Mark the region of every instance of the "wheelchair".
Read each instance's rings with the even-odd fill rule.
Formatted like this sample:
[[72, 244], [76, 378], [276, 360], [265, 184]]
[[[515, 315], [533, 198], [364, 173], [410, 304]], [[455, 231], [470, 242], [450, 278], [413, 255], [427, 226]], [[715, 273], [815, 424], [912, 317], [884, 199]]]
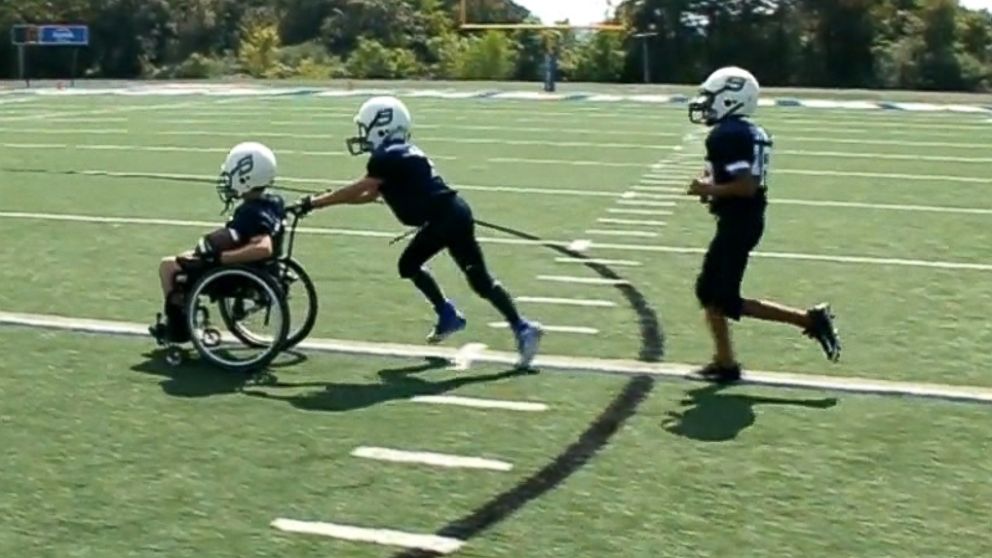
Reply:
[[[253, 373], [263, 370], [281, 353], [292, 349], [309, 336], [316, 322], [318, 307], [316, 289], [306, 270], [292, 255], [300, 214], [293, 212], [291, 225], [285, 226], [276, 239], [276, 255], [268, 260], [242, 265], [228, 265], [211, 268], [195, 274], [181, 273], [175, 281], [184, 294], [184, 315], [190, 344], [203, 361], [232, 372]], [[159, 337], [157, 343], [166, 348], [166, 362], [174, 367], [187, 360], [188, 350], [184, 345]]]

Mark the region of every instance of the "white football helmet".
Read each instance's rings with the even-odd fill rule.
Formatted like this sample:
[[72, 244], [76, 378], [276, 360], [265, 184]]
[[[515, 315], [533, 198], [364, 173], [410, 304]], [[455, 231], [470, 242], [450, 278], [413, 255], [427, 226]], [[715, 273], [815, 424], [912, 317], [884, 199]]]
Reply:
[[756, 78], [747, 70], [737, 67], [724, 67], [711, 74], [700, 88], [700, 95], [689, 103], [689, 117], [691, 122], [699, 124], [713, 125], [730, 116], [752, 116], [757, 109], [760, 87]]
[[387, 140], [398, 140], [405, 141], [410, 138], [412, 127], [412, 117], [404, 103], [395, 97], [387, 96], [371, 98], [362, 105], [354, 119], [358, 127], [358, 136], [347, 139], [347, 146], [350, 153], [355, 156], [374, 151]]
[[276, 158], [272, 150], [263, 144], [255, 142], [243, 142], [232, 148], [222, 166], [217, 189], [221, 200], [229, 207], [236, 200], [241, 198], [247, 193], [253, 190], [272, 186], [276, 178], [277, 170], [277, 163]]

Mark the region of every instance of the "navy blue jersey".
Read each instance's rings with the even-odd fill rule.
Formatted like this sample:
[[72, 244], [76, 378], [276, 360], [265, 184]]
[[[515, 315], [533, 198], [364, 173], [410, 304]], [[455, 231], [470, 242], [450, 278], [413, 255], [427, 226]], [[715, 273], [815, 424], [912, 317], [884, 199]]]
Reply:
[[236, 241], [240, 244], [258, 236], [266, 235], [277, 237], [282, 231], [285, 208], [284, 200], [279, 196], [271, 194], [265, 194], [257, 198], [245, 201], [237, 207], [232, 217], [225, 226], [236, 234]]
[[732, 181], [736, 177], [749, 172], [759, 184], [759, 192], [754, 198], [727, 198], [711, 201], [711, 208], [716, 215], [723, 215], [740, 211], [763, 210], [766, 204], [766, 193], [771, 151], [773, 144], [771, 137], [763, 128], [743, 118], [729, 118], [717, 124], [711, 131], [706, 141], [707, 167], [716, 185]]
[[367, 165], [367, 176], [382, 180], [380, 191], [383, 199], [393, 212], [399, 221], [408, 226], [422, 226], [436, 216], [437, 212], [444, 208], [456, 194], [436, 171], [432, 162], [421, 149], [406, 142], [387, 142], [372, 153]]

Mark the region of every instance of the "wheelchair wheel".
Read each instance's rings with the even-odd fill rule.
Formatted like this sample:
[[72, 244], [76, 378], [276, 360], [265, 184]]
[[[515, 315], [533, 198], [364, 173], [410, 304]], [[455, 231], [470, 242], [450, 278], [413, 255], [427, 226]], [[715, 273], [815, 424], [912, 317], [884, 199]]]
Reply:
[[[272, 362], [284, 346], [289, 328], [289, 313], [282, 290], [276, 283], [265, 274], [243, 267], [225, 267], [208, 272], [195, 283], [187, 299], [187, 312], [193, 345], [202, 358], [217, 366], [236, 372], [252, 372], [263, 368]], [[225, 335], [211, 320], [210, 312], [215, 302], [223, 321], [232, 335]], [[242, 339], [242, 335], [254, 341], [249, 343]]]
[[[318, 305], [316, 289], [310, 277], [300, 263], [292, 258], [278, 263], [278, 282], [285, 296], [290, 318], [289, 332], [282, 350], [291, 349], [308, 337], [314, 327], [318, 310]], [[270, 340], [260, 337], [245, 327], [238, 319], [246, 313], [242, 301], [235, 298], [228, 298], [220, 301], [219, 309], [222, 318], [229, 331], [244, 344], [256, 347], [266, 347]]]
[[310, 277], [301, 264], [293, 258], [280, 262], [279, 281], [285, 293], [290, 312], [291, 324], [284, 351], [294, 347], [307, 338], [312, 331], [315, 324], [319, 308], [316, 289]]

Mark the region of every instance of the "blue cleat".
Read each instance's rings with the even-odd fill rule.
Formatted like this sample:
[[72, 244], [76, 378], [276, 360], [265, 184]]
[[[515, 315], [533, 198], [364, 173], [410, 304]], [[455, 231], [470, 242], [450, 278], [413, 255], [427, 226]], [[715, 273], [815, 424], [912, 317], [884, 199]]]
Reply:
[[523, 321], [520, 326], [514, 329], [517, 343], [517, 347], [520, 358], [517, 364], [518, 368], [523, 369], [529, 368], [539, 351], [540, 343], [544, 334], [543, 328], [540, 323]]
[[431, 333], [427, 336], [427, 344], [438, 344], [444, 341], [450, 336], [463, 330], [467, 326], [467, 321], [463, 315], [457, 310], [453, 303], [448, 302], [438, 313], [438, 321]]

